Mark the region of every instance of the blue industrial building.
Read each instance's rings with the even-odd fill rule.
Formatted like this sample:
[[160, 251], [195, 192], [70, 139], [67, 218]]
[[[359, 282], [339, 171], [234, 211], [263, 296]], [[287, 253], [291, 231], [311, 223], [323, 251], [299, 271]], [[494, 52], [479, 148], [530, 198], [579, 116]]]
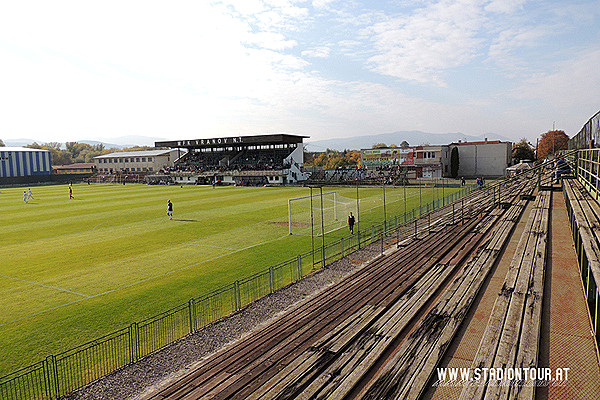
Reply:
[[37, 149], [18, 147], [0, 147], [0, 178], [19, 177], [42, 175], [50, 175], [52, 170], [51, 165], [51, 160], [50, 151]]

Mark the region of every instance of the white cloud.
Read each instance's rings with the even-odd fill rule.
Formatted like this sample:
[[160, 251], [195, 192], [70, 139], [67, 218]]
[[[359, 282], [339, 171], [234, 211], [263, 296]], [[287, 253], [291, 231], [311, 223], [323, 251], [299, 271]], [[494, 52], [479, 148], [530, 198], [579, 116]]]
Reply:
[[540, 107], [557, 115], [564, 116], [573, 113], [580, 117], [576, 120], [564, 121], [571, 133], [576, 133], [583, 123], [599, 108], [598, 101], [598, 93], [600, 93], [600, 77], [597, 72], [600, 64], [600, 48], [586, 50], [567, 61], [562, 61], [556, 64], [553, 72], [536, 74], [530, 78], [522, 85], [511, 92], [512, 96], [517, 99], [536, 100], [542, 100]]
[[330, 54], [330, 47], [321, 46], [316, 48], [307, 50], [301, 52], [302, 57], [323, 58], [328, 58]]
[[527, 0], [493, 0], [485, 6], [485, 10], [489, 12], [502, 13], [511, 13], [522, 9]]
[[527, 70], [532, 64], [531, 54], [527, 54], [526, 50], [535, 48], [541, 41], [552, 33], [550, 29], [546, 26], [535, 26], [533, 27], [524, 27], [508, 28], [499, 32], [492, 42], [489, 47], [488, 53], [490, 60], [500, 67], [510, 76], [514, 76]]
[[316, 9], [324, 9], [329, 8], [331, 4], [335, 2], [337, 0], [313, 0], [312, 3], [313, 7]]
[[418, 10], [412, 15], [395, 16], [372, 26], [373, 37], [375, 50], [378, 54], [369, 59], [372, 70], [382, 74], [423, 83], [428, 82], [443, 86], [445, 84], [442, 75], [445, 70], [466, 64], [472, 60], [481, 44], [481, 40], [476, 35], [486, 19], [477, 5], [464, 2], [441, 1]]

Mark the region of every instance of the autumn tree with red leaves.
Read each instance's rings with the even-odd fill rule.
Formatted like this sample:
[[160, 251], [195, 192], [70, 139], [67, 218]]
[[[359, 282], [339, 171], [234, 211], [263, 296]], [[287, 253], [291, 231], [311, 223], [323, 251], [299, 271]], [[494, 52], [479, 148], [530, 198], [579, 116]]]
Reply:
[[568, 142], [569, 138], [564, 131], [560, 130], [552, 130], [543, 134], [538, 144], [537, 153], [537, 158], [542, 159], [560, 150], [564, 150], [568, 149]]

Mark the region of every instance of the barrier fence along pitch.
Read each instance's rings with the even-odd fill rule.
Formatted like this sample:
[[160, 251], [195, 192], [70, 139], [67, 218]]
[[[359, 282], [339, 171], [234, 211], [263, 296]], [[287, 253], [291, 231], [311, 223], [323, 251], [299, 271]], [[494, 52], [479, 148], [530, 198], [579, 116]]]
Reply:
[[367, 245], [383, 239], [386, 234], [392, 237], [398, 229], [413, 223], [422, 216], [471, 193], [475, 187], [469, 186], [454, 193], [421, 206], [417, 215], [415, 209], [373, 225], [367, 230], [356, 230], [354, 235], [345, 237], [309, 252], [240, 280], [199, 298], [192, 298], [187, 302], [155, 316], [75, 348], [59, 354], [49, 356], [44, 360], [26, 367], [0, 378], [0, 398], [8, 400], [55, 399], [70, 393], [94, 381], [166, 346], [177, 340], [233, 313], [264, 296], [299, 280], [307, 274]]

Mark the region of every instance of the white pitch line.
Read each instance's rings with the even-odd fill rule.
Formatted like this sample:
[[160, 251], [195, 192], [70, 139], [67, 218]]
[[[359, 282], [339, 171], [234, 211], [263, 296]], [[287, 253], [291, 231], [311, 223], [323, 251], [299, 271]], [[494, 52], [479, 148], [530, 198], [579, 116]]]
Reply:
[[0, 276], [5, 278], [23, 282], [43, 287], [57, 290], [73, 294], [84, 297], [85, 298], [90, 298], [90, 296], [80, 293], [66, 289], [49, 285], [44, 284], [37, 282], [27, 280], [10, 276], [2, 274], [0, 274]]
[[106, 223], [108, 221], [105, 221], [103, 222], [99, 224], [98, 224], [91, 229], [94, 230], [98, 227]]
[[0, 327], [48, 312], [73, 304], [86, 300], [91, 299], [115, 292], [119, 290], [128, 288], [143, 283], [189, 269], [202, 264], [208, 262], [245, 250], [264, 244], [289, 237], [289, 235], [285, 235], [274, 239], [259, 243], [243, 248], [196, 263], [174, 270], [165, 273], [140, 280], [127, 285], [121, 286], [114, 289], [93, 295], [90, 296], [82, 295], [87, 297], [66, 303], [50, 308], [46, 309], [0, 324]]
[[238, 249], [233, 248], [218, 246], [204, 244], [192, 243], [188, 242], [186, 243], [182, 243], [186, 245], [190, 245], [202, 247], [207, 247], [221, 249], [230, 250], [234, 251]]

